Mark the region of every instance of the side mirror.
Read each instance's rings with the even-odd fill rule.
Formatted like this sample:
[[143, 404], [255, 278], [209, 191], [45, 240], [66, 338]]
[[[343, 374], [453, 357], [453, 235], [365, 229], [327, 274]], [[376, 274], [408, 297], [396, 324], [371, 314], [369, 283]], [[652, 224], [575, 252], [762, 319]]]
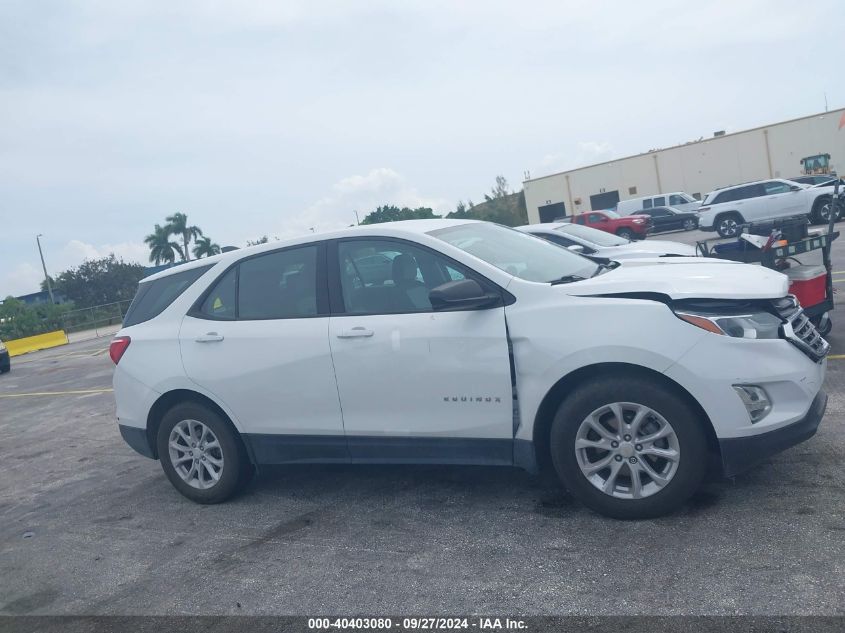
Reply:
[[790, 191], [800, 191], [801, 189], [802, 188], [797, 185], [791, 185], [790, 187]]
[[584, 246], [580, 245], [571, 245], [566, 248], [569, 250], [576, 253], [582, 254], [586, 251], [585, 250]]
[[491, 293], [486, 293], [478, 282], [472, 279], [464, 279], [445, 283], [432, 289], [429, 293], [429, 299], [434, 310], [443, 311], [491, 307], [500, 302], [500, 295]]

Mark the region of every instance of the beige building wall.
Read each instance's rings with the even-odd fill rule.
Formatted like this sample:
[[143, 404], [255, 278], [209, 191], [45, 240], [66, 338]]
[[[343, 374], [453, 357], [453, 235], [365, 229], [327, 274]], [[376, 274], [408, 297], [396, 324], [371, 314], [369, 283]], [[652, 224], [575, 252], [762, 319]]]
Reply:
[[837, 110], [612, 161], [525, 181], [524, 185], [529, 221], [537, 224], [540, 220], [540, 207], [564, 202], [566, 215], [591, 210], [590, 196], [618, 190], [619, 200], [654, 194], [682, 191], [703, 196], [714, 189], [744, 182], [774, 177], [788, 178], [802, 173], [800, 159], [811, 155], [829, 153], [831, 166], [841, 175], [845, 175], [845, 124], [840, 128], [845, 112], [844, 108]]

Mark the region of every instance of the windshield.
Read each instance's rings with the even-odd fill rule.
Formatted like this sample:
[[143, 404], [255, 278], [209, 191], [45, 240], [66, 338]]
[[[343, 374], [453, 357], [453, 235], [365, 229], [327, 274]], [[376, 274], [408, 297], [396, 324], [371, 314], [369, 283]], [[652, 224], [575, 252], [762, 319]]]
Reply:
[[622, 246], [631, 242], [626, 239], [607, 232], [580, 225], [569, 224], [556, 228], [557, 231], [570, 235], [588, 242], [597, 246], [603, 247]]
[[588, 278], [597, 271], [597, 265], [590, 260], [540, 238], [495, 224], [478, 222], [438, 229], [428, 233], [512, 275], [529, 281], [549, 283], [567, 276], [574, 276]]

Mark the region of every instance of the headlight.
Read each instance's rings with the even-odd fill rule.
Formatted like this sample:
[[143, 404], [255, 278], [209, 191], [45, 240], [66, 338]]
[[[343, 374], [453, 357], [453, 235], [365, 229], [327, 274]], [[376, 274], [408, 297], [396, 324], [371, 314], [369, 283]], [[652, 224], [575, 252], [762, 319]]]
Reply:
[[777, 339], [782, 322], [780, 318], [770, 313], [763, 311], [748, 312], [741, 314], [715, 314], [703, 312], [699, 313], [687, 311], [676, 311], [675, 314], [684, 321], [713, 333], [740, 338], [753, 339]]

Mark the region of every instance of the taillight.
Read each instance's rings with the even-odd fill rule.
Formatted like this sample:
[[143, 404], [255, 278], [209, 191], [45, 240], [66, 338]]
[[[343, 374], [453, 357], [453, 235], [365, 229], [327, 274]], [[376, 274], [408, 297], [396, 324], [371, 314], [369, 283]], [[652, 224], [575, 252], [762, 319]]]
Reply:
[[131, 341], [130, 336], [121, 336], [113, 339], [111, 342], [109, 349], [109, 354], [112, 361], [117, 365], [127, 349]]

